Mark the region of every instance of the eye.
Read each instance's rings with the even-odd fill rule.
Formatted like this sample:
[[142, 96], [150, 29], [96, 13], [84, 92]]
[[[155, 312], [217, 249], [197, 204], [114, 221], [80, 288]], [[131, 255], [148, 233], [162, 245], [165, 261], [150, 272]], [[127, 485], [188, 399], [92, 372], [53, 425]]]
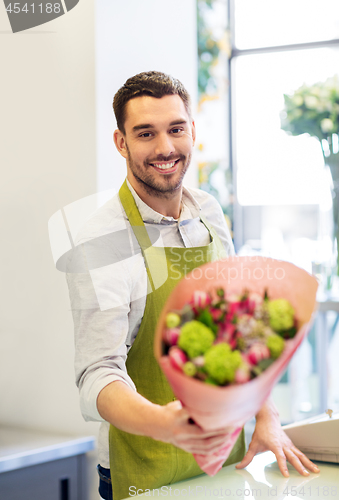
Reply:
[[171, 129], [171, 133], [175, 134], [179, 134], [179, 133], [183, 132], [183, 129], [178, 127]]
[[139, 137], [146, 138], [148, 138], [152, 136], [153, 135], [149, 132], [145, 132], [141, 134], [140, 133]]

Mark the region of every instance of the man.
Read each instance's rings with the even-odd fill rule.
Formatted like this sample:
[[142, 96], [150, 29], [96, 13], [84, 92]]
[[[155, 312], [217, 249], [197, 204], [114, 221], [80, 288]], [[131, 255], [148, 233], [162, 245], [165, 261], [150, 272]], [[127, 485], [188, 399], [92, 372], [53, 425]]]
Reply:
[[[226, 439], [226, 429], [207, 433], [190, 421], [190, 415], [175, 399], [153, 356], [153, 337], [155, 325], [164, 302], [180, 276], [198, 265], [233, 254], [233, 245], [220, 207], [212, 196], [199, 190], [183, 188], [182, 181], [190, 163], [195, 139], [195, 126], [191, 116], [190, 97], [179, 80], [158, 72], [148, 72], [131, 77], [115, 96], [113, 105], [118, 127], [114, 134], [115, 145], [127, 163], [127, 179], [118, 194], [89, 220], [78, 236], [77, 246], [114, 233], [118, 235], [113, 243], [115, 261], [106, 266], [93, 265], [87, 274], [69, 274], [68, 278], [76, 335], [76, 369], [82, 412], [85, 419], [103, 421], [99, 438], [99, 455], [100, 493], [105, 498], [112, 498], [110, 488], [105, 493], [104, 488], [110, 481], [108, 447], [110, 451], [110, 466], [115, 500], [126, 497], [136, 489], [156, 488], [201, 473], [191, 454], [211, 454], [222, 448]], [[243, 435], [236, 442], [227, 463], [241, 462], [237, 467], [245, 467], [259, 451], [272, 450], [276, 455], [281, 472], [288, 477], [286, 459], [303, 475], [309, 475], [305, 467], [315, 472], [319, 471], [292, 443], [281, 429], [278, 414], [269, 400], [257, 415], [256, 430], [245, 458]], [[126, 230], [133, 240], [133, 251], [125, 253], [122, 235]], [[166, 269], [166, 279], [157, 284], [157, 278]], [[190, 265], [185, 258], [186, 248], [190, 248]], [[156, 229], [159, 237], [152, 240], [151, 233]], [[152, 247], [151, 260], [148, 252]]]

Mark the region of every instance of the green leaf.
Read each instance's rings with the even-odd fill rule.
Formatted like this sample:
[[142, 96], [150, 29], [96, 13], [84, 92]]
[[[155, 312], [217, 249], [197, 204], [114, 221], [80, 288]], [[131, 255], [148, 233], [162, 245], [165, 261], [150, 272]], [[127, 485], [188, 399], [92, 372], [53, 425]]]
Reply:
[[199, 321], [204, 324], [212, 330], [215, 335], [217, 334], [218, 328], [216, 324], [215, 324], [212, 316], [208, 309], [203, 309], [197, 317], [197, 321]]

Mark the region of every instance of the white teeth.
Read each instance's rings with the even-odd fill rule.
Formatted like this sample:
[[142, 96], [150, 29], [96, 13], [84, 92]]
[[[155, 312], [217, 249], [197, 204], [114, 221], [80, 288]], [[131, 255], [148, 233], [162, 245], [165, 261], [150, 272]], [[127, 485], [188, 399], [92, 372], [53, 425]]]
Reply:
[[174, 166], [176, 162], [176, 161], [169, 163], [157, 164], [153, 164], [154, 166], [163, 170], [169, 169], [174, 167]]

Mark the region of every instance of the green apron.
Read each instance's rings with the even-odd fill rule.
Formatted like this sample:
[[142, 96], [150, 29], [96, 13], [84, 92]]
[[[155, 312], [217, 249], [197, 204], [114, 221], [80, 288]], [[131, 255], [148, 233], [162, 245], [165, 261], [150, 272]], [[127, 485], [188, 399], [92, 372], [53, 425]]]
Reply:
[[[216, 232], [201, 216], [200, 219], [209, 231], [212, 242], [206, 246], [189, 248], [167, 247], [152, 247], [145, 227], [133, 197], [125, 181], [119, 192], [120, 199], [142, 251], [147, 270], [149, 291], [153, 290], [147, 296], [144, 315], [136, 338], [128, 354], [126, 364], [128, 373], [135, 384], [138, 392], [154, 404], [164, 405], [176, 399], [153, 354], [154, 333], [159, 315], [170, 293], [181, 277], [199, 265], [226, 257], [226, 253]], [[154, 440], [148, 437], [133, 435], [120, 430], [111, 425], [109, 435], [110, 465], [114, 500], [120, 500], [136, 494], [137, 490], [153, 489], [180, 481], [203, 473], [192, 455], [170, 444]], [[225, 465], [239, 462], [245, 454], [244, 433], [242, 430]], [[168, 277], [162, 286], [154, 287], [154, 277], [164, 274], [164, 254], [167, 261]]]

